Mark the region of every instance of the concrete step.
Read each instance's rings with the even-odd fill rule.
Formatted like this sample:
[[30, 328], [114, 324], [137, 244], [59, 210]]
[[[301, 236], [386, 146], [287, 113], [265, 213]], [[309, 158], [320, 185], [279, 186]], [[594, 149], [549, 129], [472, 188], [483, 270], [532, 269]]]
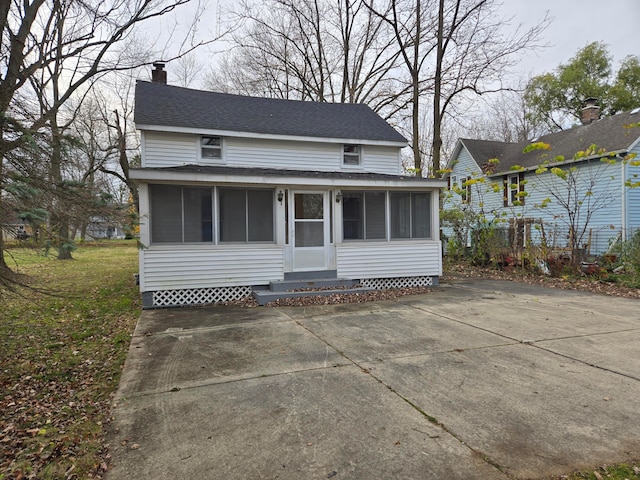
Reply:
[[360, 293], [365, 293], [374, 291], [374, 289], [367, 287], [360, 287], [356, 288], [352, 288], [324, 290], [287, 291], [255, 290], [251, 293], [259, 305], [265, 305], [270, 302], [285, 298], [295, 298], [315, 296], [342, 295]]
[[288, 280], [273, 282], [270, 283], [269, 290], [275, 292], [282, 292], [300, 289], [303, 288], [319, 288], [336, 287], [347, 288], [359, 284], [358, 280], [342, 278], [325, 279], [321, 278], [315, 278], [313, 279]]

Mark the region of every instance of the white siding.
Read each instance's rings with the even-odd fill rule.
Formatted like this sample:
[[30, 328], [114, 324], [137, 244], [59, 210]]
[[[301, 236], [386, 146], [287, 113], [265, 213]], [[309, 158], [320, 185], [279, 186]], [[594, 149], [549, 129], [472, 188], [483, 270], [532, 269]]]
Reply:
[[401, 174], [399, 151], [397, 148], [376, 146], [363, 146], [363, 166], [365, 171], [369, 172], [387, 174], [397, 175]]
[[235, 138], [225, 138], [225, 158], [227, 166], [290, 169], [325, 171], [334, 171], [339, 170], [341, 162], [341, 147], [335, 144], [304, 142], [292, 142], [257, 139]]
[[166, 167], [197, 163], [198, 156], [196, 138], [192, 135], [145, 131], [143, 137], [144, 146], [143, 151], [142, 167]]
[[441, 242], [398, 242], [361, 242], [337, 245], [336, 249], [338, 277], [351, 278], [385, 278], [423, 276], [442, 276], [441, 254]]
[[[223, 161], [214, 163], [234, 167], [247, 167], [325, 171], [362, 171], [400, 175], [399, 147], [391, 147], [367, 145], [363, 146], [363, 168], [342, 167], [342, 143], [331, 143], [275, 140], [232, 137], [223, 137]], [[149, 131], [145, 131], [142, 138], [143, 144], [143, 160], [142, 167], [166, 167], [193, 164], [207, 165], [207, 161], [200, 158], [198, 135]]]
[[161, 247], [155, 246], [144, 250], [141, 266], [141, 291], [148, 291], [235, 286], [245, 286], [267, 284], [270, 280], [283, 280], [283, 247], [264, 245], [207, 246], [201, 245], [194, 246], [170, 245]]

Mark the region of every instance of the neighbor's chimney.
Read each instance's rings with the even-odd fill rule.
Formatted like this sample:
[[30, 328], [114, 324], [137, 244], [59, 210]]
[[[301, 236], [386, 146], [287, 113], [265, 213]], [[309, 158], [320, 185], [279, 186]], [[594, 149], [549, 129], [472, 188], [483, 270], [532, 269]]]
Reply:
[[152, 82], [156, 83], [160, 83], [167, 84], [167, 73], [164, 69], [165, 63], [163, 62], [156, 62], [152, 64], [154, 68], [152, 71]]
[[600, 117], [600, 108], [597, 104], [597, 98], [590, 97], [584, 100], [585, 106], [582, 110], [581, 115], [581, 121], [583, 125], [587, 125], [599, 119]]

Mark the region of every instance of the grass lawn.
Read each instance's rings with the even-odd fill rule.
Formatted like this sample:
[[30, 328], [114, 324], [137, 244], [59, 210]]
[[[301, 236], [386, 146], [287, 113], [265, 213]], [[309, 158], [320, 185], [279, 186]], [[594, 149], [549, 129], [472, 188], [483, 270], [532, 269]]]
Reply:
[[[110, 418], [111, 398], [117, 387], [132, 333], [140, 311], [139, 294], [132, 275], [137, 272], [137, 247], [134, 241], [110, 241], [81, 246], [74, 254], [74, 260], [61, 262], [28, 249], [11, 249], [6, 258], [15, 270], [30, 276], [33, 288], [47, 290], [47, 294], [29, 290], [21, 290], [22, 296], [3, 294], [0, 300], [0, 480], [29, 478], [48, 479], [76, 479], [101, 478], [108, 467], [109, 455], [104, 432]], [[640, 480], [640, 465], [619, 465], [615, 466], [601, 466], [596, 470], [565, 475], [559, 478], [572, 480], [585, 479]]]
[[73, 261], [58, 261], [51, 257], [45, 257], [30, 249], [10, 249], [6, 257], [12, 268], [29, 276], [33, 287], [46, 290], [46, 294], [23, 289], [20, 296], [5, 294], [0, 298], [0, 434], [0, 479], [38, 478], [49, 479], [76, 478], [99, 478], [107, 467], [108, 453], [104, 445], [103, 427], [109, 422], [111, 398], [117, 386], [134, 326], [140, 312], [139, 294], [132, 275], [138, 270], [136, 241], [110, 241], [81, 246], [74, 254]]

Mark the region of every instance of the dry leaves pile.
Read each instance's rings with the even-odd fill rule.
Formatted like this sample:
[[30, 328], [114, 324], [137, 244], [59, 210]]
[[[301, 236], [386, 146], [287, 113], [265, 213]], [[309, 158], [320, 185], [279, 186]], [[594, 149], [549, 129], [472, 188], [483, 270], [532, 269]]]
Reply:
[[629, 298], [640, 299], [640, 289], [627, 287], [614, 283], [604, 281], [592, 276], [574, 277], [554, 277], [539, 275], [519, 269], [510, 269], [498, 270], [494, 268], [480, 267], [459, 264], [451, 266], [441, 280], [444, 282], [461, 278], [484, 278], [522, 282], [529, 284], [571, 290], [584, 291], [611, 296]]

